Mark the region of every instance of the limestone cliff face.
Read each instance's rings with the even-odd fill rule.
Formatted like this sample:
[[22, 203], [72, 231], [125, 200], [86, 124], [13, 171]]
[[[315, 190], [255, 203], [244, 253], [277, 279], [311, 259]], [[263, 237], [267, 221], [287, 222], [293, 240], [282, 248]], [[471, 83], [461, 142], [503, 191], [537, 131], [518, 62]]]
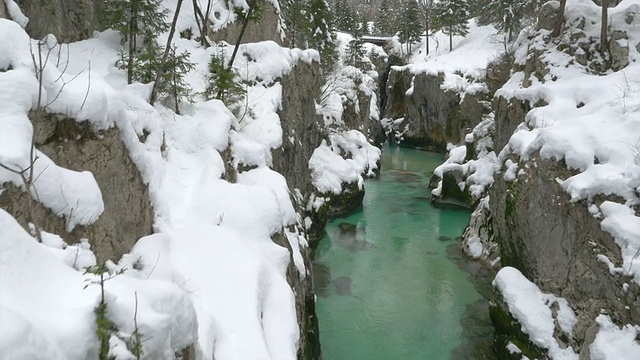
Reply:
[[405, 118], [401, 123], [394, 125], [394, 130], [402, 134], [401, 144], [432, 151], [445, 152], [447, 143], [460, 143], [464, 134], [464, 129], [472, 128], [479, 123], [488, 110], [486, 103], [487, 96], [481, 93], [471, 95], [451, 89], [442, 88], [446, 76], [441, 73], [437, 75], [422, 73], [414, 75], [407, 68], [392, 68], [387, 85], [387, 91], [388, 99], [385, 110], [385, 117], [390, 119]]
[[568, 339], [569, 344], [580, 350], [581, 357], [587, 358], [588, 346], [594, 339], [597, 327], [594, 320], [604, 308], [610, 316], [621, 323], [640, 323], [640, 287], [626, 276], [613, 276], [606, 265], [597, 259], [597, 254], [604, 254], [618, 264], [622, 262], [619, 247], [611, 236], [601, 229], [599, 222], [587, 209], [586, 203], [572, 203], [568, 194], [557, 183], [556, 178], [567, 178], [572, 176], [563, 164], [550, 160], [543, 160], [538, 157], [533, 157], [525, 163], [526, 172], [515, 181], [507, 183], [502, 176], [497, 176], [490, 192], [490, 210], [492, 217], [493, 238], [500, 248], [502, 265], [515, 267], [544, 291], [556, 294], [567, 299], [578, 317], [573, 339]]
[[[284, 176], [291, 192], [300, 196], [294, 196], [294, 205], [299, 214], [306, 215], [306, 199], [313, 193], [313, 189], [308, 161], [316, 147], [320, 144], [323, 134], [320, 117], [316, 115], [315, 100], [320, 88], [321, 80], [318, 63], [311, 64], [299, 62], [290, 73], [282, 78], [282, 107], [278, 114], [280, 118], [283, 132], [283, 142], [281, 147], [272, 151], [273, 169]], [[298, 359], [320, 359], [320, 347], [318, 325], [315, 309], [315, 293], [313, 288], [311, 262], [311, 247], [300, 248], [308, 272], [304, 278], [298, 273], [292, 258], [287, 269], [287, 278], [296, 296], [296, 306], [298, 322], [300, 329], [300, 342]], [[277, 234], [274, 238], [274, 242], [291, 250], [284, 234]]]
[[86, 123], [78, 123], [74, 120], [51, 114], [43, 115], [31, 115], [36, 133], [36, 147], [60, 166], [77, 171], [90, 171], [94, 176], [102, 192], [105, 210], [96, 222], [88, 226], [78, 226], [68, 235], [66, 231], [66, 221], [38, 203], [33, 201], [33, 220], [30, 215], [28, 195], [18, 188], [9, 186], [7, 191], [0, 194], [0, 206], [11, 214], [26, 228], [29, 222], [33, 222], [44, 231], [64, 235], [65, 240], [75, 242], [83, 238], [88, 238], [96, 255], [100, 261], [117, 259], [123, 254], [129, 252], [138, 239], [152, 233], [154, 215], [149, 199], [148, 187], [144, 184], [136, 166], [129, 157], [129, 153], [121, 139], [117, 127], [96, 134]]
[[[258, 1], [258, 5], [261, 11], [261, 17], [256, 21], [250, 21], [245, 30], [241, 43], [250, 43], [270, 40], [282, 45], [283, 41], [281, 35], [279, 14], [271, 2], [265, 1]], [[242, 25], [241, 22], [235, 21], [215, 32], [208, 34], [211, 40], [216, 41], [225, 41], [235, 45], [240, 33]]]
[[26, 29], [30, 36], [37, 38], [41, 38], [50, 33], [56, 36], [59, 42], [69, 42], [90, 38], [94, 30], [104, 30], [100, 18], [100, 13], [104, 6], [104, 1], [80, 0], [24, 0], [19, 3], [21, 9], [29, 19]]

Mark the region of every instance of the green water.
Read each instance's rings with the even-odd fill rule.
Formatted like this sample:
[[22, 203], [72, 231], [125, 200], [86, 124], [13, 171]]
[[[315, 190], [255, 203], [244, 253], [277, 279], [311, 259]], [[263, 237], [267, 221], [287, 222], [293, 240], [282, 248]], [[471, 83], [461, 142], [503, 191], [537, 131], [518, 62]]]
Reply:
[[382, 172], [378, 180], [367, 180], [363, 209], [352, 216], [332, 221], [327, 227], [327, 235], [320, 243], [315, 253], [316, 291], [318, 295], [317, 310], [320, 323], [320, 336], [324, 360], [381, 360], [470, 359], [487, 357], [470, 354], [475, 351], [461, 348], [467, 341], [463, 328], [466, 318], [482, 313], [480, 330], [472, 330], [486, 337], [490, 324], [481, 324], [485, 320], [486, 302], [474, 288], [469, 279], [469, 274], [451, 260], [451, 254], [459, 249], [455, 238], [461, 235], [470, 215], [468, 211], [435, 209], [429, 204], [427, 185], [433, 169], [442, 162], [442, 155], [399, 148], [388, 148], [383, 151]]

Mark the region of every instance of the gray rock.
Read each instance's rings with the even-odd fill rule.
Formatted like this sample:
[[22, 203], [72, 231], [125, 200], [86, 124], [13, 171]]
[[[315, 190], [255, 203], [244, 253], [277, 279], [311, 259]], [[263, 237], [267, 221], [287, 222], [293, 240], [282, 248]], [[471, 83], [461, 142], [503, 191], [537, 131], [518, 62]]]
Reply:
[[32, 112], [31, 116], [37, 136], [36, 141], [37, 148], [60, 166], [77, 171], [90, 171], [94, 176], [101, 190], [105, 208], [103, 213], [96, 222], [88, 226], [77, 226], [72, 232], [67, 234], [65, 220], [39, 204], [34, 205], [34, 219], [31, 219], [28, 206], [30, 197], [24, 192], [13, 186], [8, 186], [6, 191], [0, 195], [0, 206], [11, 214], [27, 229], [27, 222], [34, 222], [43, 230], [61, 235], [68, 241], [74, 242], [87, 237], [99, 261], [118, 259], [121, 255], [130, 251], [133, 245], [138, 239], [151, 233], [154, 215], [149, 200], [148, 188], [143, 182], [136, 166], [129, 157], [129, 153], [121, 139], [117, 127], [102, 132], [99, 136], [85, 123], [78, 123], [73, 120], [48, 114], [40, 117]]
[[[404, 116], [402, 144], [413, 147], [426, 149], [432, 151], [445, 152], [447, 143], [461, 143], [464, 128], [475, 126], [488, 111], [484, 101], [477, 96], [467, 95], [461, 100], [461, 95], [451, 90], [443, 90], [441, 86], [444, 80], [444, 74], [432, 75], [423, 73], [416, 75], [411, 82], [412, 75], [406, 70], [400, 71], [392, 69], [388, 79], [387, 88], [389, 97], [384, 115], [389, 118], [398, 118]], [[413, 92], [409, 95], [404, 94], [413, 83]]]
[[[572, 174], [563, 164], [531, 155], [530, 160], [520, 166], [527, 173], [514, 182], [506, 182], [501, 175], [496, 175], [494, 184], [490, 191], [491, 201], [490, 205], [494, 237], [500, 248], [502, 265], [516, 267], [545, 292], [550, 292], [567, 299], [576, 313], [578, 322], [574, 329], [574, 336], [568, 342], [578, 350], [587, 345], [587, 330], [592, 326], [601, 309], [605, 309], [610, 316], [621, 324], [640, 324], [640, 287], [627, 277], [610, 273], [608, 267], [597, 259], [597, 254], [603, 254], [617, 264], [621, 263], [620, 251], [613, 238], [600, 228], [599, 220], [592, 216], [583, 202], [571, 202], [569, 196], [555, 180], [569, 178]], [[627, 291], [623, 290], [623, 283], [629, 283]]]
[[[267, 1], [259, 1], [259, 5], [262, 11], [259, 21], [250, 21], [247, 26], [242, 38], [241, 43], [250, 43], [270, 40], [282, 45], [283, 42], [279, 34], [279, 16], [271, 2]], [[234, 22], [219, 30], [208, 35], [211, 40], [217, 42], [223, 40], [231, 44], [236, 44], [242, 26], [241, 22]], [[195, 34], [198, 29], [194, 29]]]
[[103, 8], [104, 1], [80, 0], [22, 0], [19, 3], [21, 9], [30, 20], [26, 28], [29, 35], [35, 38], [41, 38], [50, 33], [56, 36], [59, 42], [69, 42], [90, 38], [94, 31], [104, 29], [100, 15]]
[[612, 70], [617, 71], [629, 65], [629, 50], [628, 37], [626, 31], [614, 30], [611, 34], [611, 39], [609, 43], [609, 50], [611, 58], [611, 66]]
[[549, 1], [544, 4], [541, 8], [538, 17], [538, 23], [537, 25], [538, 29], [542, 29], [550, 31], [554, 29], [560, 4], [558, 1]]

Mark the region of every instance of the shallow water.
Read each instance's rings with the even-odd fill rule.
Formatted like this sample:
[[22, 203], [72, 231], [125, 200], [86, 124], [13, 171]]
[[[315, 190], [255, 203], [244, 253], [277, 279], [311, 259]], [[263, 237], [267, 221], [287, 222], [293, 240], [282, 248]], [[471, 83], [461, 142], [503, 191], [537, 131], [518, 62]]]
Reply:
[[442, 210], [434, 208], [429, 203], [427, 186], [433, 169], [442, 162], [442, 155], [399, 148], [386, 148], [383, 153], [381, 178], [366, 181], [366, 193], [362, 210], [348, 217], [332, 221], [327, 227], [327, 235], [320, 243], [315, 253], [315, 280], [318, 297], [317, 310], [320, 323], [320, 335], [324, 360], [373, 360], [478, 359], [491, 358], [483, 353], [490, 340], [491, 330], [487, 317], [487, 302], [476, 290], [471, 282], [469, 273], [461, 268], [465, 263], [460, 261], [458, 239], [469, 219], [469, 212], [460, 210]]

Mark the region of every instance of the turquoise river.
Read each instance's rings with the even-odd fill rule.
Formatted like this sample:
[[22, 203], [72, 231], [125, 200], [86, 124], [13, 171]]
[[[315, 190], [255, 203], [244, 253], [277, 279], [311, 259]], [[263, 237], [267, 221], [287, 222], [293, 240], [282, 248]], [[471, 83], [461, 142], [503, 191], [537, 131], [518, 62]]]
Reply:
[[445, 210], [432, 207], [429, 201], [428, 182], [434, 168], [442, 162], [442, 155], [420, 151], [390, 147], [383, 150], [382, 171], [379, 178], [367, 180], [365, 196], [362, 209], [349, 217], [336, 219], [327, 225], [327, 235], [322, 239], [315, 252], [314, 269], [323, 360], [429, 360], [452, 359], [491, 359], [486, 350], [491, 339], [491, 330], [487, 313], [487, 302], [480, 294], [482, 286], [474, 284], [469, 271], [477, 272], [478, 268], [465, 269], [468, 265], [462, 259], [458, 237], [462, 234], [471, 214], [467, 211], [451, 209]]

